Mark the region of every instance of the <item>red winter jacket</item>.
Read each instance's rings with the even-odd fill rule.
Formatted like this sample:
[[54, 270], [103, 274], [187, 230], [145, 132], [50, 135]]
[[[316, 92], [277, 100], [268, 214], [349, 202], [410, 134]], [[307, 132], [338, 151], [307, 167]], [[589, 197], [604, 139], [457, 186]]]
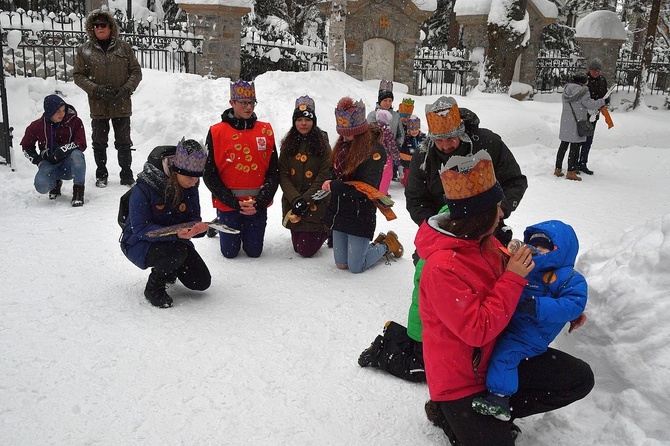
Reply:
[[415, 241], [418, 255], [426, 261], [422, 271], [419, 292], [419, 309], [423, 327], [423, 351], [426, 375], [431, 399], [437, 401], [455, 400], [486, 389], [486, 374], [490, 357], [497, 337], [508, 324], [527, 281], [520, 276], [504, 269], [501, 245], [494, 237], [488, 237], [484, 243], [457, 238], [436, 227], [436, 221], [449, 215], [441, 214], [423, 223], [419, 229]]
[[38, 165], [43, 159], [41, 153], [46, 149], [52, 152], [59, 147], [69, 143], [75, 143], [78, 149], [83, 152], [86, 148], [86, 136], [83, 124], [76, 111], [72, 105], [66, 104], [66, 113], [63, 119], [60, 123], [54, 123], [43, 115], [38, 119], [32, 122], [27, 128], [24, 136], [20, 144], [25, 155], [33, 164]]

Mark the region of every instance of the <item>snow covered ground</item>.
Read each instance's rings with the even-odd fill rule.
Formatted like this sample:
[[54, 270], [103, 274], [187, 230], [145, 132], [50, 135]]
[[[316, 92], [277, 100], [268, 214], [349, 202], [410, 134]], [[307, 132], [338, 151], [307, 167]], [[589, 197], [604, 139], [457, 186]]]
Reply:
[[[168, 290], [176, 301], [173, 309], [153, 309], [141, 295], [148, 275], [127, 261], [118, 247], [117, 201], [126, 189], [118, 184], [118, 167], [111, 161], [109, 187], [95, 189], [92, 149], [85, 151], [88, 164], [85, 206], [70, 207], [71, 181], [64, 184], [64, 196], [53, 202], [33, 191], [34, 168], [22, 155], [18, 144], [27, 125], [42, 113], [42, 98], [58, 90], [79, 112], [90, 135], [87, 98], [73, 83], [7, 78], [10, 124], [14, 129], [13, 169], [0, 165], [0, 247], [0, 445], [314, 445], [445, 445], [445, 435], [426, 420], [423, 410], [428, 388], [357, 366], [357, 359], [389, 319], [405, 324], [411, 293], [413, 268], [410, 256], [356, 275], [335, 268], [331, 252], [326, 246], [312, 259], [299, 258], [291, 249], [289, 233], [281, 224], [279, 193], [270, 211], [264, 252], [260, 259], [223, 259], [216, 237], [194, 241], [213, 274], [212, 288], [203, 293], [191, 292], [176, 284]], [[527, 224], [557, 218], [573, 225], [581, 241], [579, 268], [590, 283], [587, 324], [572, 334], [561, 333], [555, 345], [590, 362], [596, 373], [596, 387], [588, 397], [564, 409], [517, 421], [523, 431], [517, 445], [670, 445], [670, 346], [670, 299], [670, 110], [613, 111], [614, 129], [599, 123], [589, 165], [596, 173], [579, 183], [552, 177], [561, 107], [559, 95], [543, 95], [522, 103], [506, 97], [474, 93], [457, 101], [479, 114], [481, 125], [499, 133], [511, 148], [530, 182], [525, 198], [508, 222], [519, 236]], [[133, 98], [134, 171], [138, 171], [155, 145], [174, 144], [183, 136], [204, 141], [209, 126], [219, 121], [229, 96], [229, 80], [147, 71]], [[256, 79], [259, 119], [271, 121], [279, 140], [290, 127], [294, 100], [305, 93], [315, 98], [318, 123], [336, 141], [334, 107], [342, 95], [362, 99], [373, 109], [379, 83], [358, 81], [342, 73], [269, 73]], [[398, 219], [388, 223], [379, 214], [377, 231], [395, 230], [409, 255], [417, 227], [408, 217], [401, 185], [392, 182], [391, 190]], [[201, 187], [204, 220], [215, 217], [207, 190]], [[434, 97], [416, 97], [415, 113], [424, 118], [423, 109]], [[661, 105], [663, 97], [647, 96], [647, 105]], [[613, 106], [632, 95], [614, 94]]]

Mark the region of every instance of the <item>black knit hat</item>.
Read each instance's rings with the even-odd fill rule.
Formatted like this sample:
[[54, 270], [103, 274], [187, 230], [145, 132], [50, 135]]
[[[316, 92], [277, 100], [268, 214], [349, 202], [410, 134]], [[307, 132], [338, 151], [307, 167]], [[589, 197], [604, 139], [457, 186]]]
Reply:
[[49, 120], [62, 106], [66, 105], [65, 101], [57, 95], [53, 94], [45, 97], [44, 100], [44, 116]]
[[313, 126], [316, 127], [317, 125], [317, 119], [315, 113], [315, 106], [314, 102], [312, 98], [308, 96], [301, 96], [296, 100], [294, 112], [292, 118], [292, 122], [294, 126], [296, 121], [300, 118], [307, 118], [313, 121]]

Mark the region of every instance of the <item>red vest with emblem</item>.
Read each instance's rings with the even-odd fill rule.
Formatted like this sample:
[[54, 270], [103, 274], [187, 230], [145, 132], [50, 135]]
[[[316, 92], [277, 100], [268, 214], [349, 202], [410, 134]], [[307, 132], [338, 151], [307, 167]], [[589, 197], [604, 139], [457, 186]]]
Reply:
[[[213, 154], [220, 178], [224, 185], [230, 189], [240, 201], [254, 198], [265, 181], [265, 177], [275, 145], [273, 129], [269, 123], [257, 121], [252, 129], [237, 130], [224, 121], [210, 128], [213, 147]], [[213, 197], [213, 206], [223, 211], [231, 211], [232, 209]]]

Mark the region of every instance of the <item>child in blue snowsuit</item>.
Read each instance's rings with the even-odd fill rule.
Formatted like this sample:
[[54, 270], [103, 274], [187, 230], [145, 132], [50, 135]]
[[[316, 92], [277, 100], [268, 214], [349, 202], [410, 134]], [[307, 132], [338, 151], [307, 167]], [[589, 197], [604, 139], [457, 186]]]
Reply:
[[573, 269], [579, 247], [577, 237], [572, 227], [560, 221], [552, 220], [529, 226], [524, 233], [524, 243], [536, 247], [538, 253], [533, 258], [535, 266], [526, 278], [528, 282], [519, 301], [516, 310], [505, 331], [498, 340], [490, 361], [486, 379], [489, 395], [473, 399], [472, 407], [476, 412], [506, 421], [511, 420], [510, 396], [518, 391], [518, 365], [524, 359], [542, 354], [567, 323], [576, 319], [583, 313], [587, 300], [587, 284], [584, 277]]

